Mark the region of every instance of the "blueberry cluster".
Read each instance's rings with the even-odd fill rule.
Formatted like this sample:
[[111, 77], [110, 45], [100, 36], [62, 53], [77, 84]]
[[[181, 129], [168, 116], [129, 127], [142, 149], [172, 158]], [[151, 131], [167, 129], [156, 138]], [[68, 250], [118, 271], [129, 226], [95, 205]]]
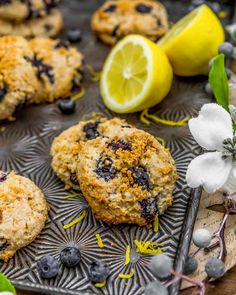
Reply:
[[149, 175], [145, 169], [144, 167], [139, 166], [137, 167], [132, 167], [128, 169], [132, 172], [132, 175], [135, 183], [147, 190], [150, 188], [149, 181]]
[[109, 157], [104, 157], [100, 158], [97, 164], [97, 168], [95, 169], [95, 173], [97, 174], [99, 178], [102, 178], [106, 181], [108, 181], [115, 178], [117, 171], [114, 167], [113, 160]]
[[158, 212], [158, 199], [156, 198], [147, 198], [149, 199], [145, 199], [139, 202], [141, 209], [141, 216], [146, 220], [148, 224], [152, 224], [156, 215]]
[[132, 144], [129, 142], [128, 141], [126, 142], [122, 140], [114, 141], [114, 140], [107, 146], [109, 147], [116, 152], [119, 149], [131, 151], [132, 149]]
[[51, 84], [53, 84], [55, 82], [54, 73], [51, 71], [53, 70], [52, 67], [46, 64], [39, 58], [36, 55], [32, 58], [34, 59], [27, 58], [37, 70], [37, 75], [38, 79], [42, 79], [42, 76], [45, 75], [48, 79]]
[[98, 128], [99, 122], [94, 122], [96, 123], [89, 122], [91, 123], [87, 123], [84, 127], [83, 130], [87, 139], [89, 140], [94, 139], [100, 135], [98, 131]]
[[[81, 261], [81, 255], [80, 250], [76, 247], [67, 247], [62, 250], [60, 254], [60, 263], [57, 259], [53, 256], [49, 255], [43, 256], [37, 261], [37, 269], [40, 276], [45, 279], [49, 279], [53, 278], [57, 276], [59, 272], [61, 262], [65, 267], [69, 268], [73, 268], [79, 265]], [[90, 279], [93, 283], [98, 283], [102, 282], [106, 280], [110, 274], [110, 270], [108, 266], [105, 262], [101, 260], [97, 260], [92, 262], [89, 266], [88, 270], [88, 274]]]

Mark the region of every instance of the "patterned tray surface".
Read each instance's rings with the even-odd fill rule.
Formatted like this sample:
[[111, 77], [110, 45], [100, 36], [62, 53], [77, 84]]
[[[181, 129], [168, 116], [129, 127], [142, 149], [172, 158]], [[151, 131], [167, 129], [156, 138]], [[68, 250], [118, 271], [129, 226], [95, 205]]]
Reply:
[[[63, 197], [73, 192], [64, 191], [63, 185], [54, 174], [50, 166], [49, 150], [53, 138], [65, 129], [79, 121], [84, 115], [96, 111], [110, 117], [115, 115], [105, 108], [100, 98], [98, 84], [91, 81], [87, 73], [83, 83], [86, 90], [85, 96], [77, 103], [77, 111], [74, 115], [63, 116], [59, 111], [56, 104], [36, 106], [31, 106], [17, 114], [17, 121], [0, 125], [0, 169], [7, 171], [13, 170], [30, 178], [43, 190], [50, 206], [50, 217], [40, 236], [29, 246], [21, 250], [6, 264], [0, 265], [0, 271], [5, 273], [17, 286], [24, 289], [39, 290], [48, 293], [78, 294], [135, 295], [143, 294], [143, 286], [153, 278], [148, 266], [150, 256], [135, 253], [134, 240], [148, 240], [163, 243], [163, 249], [181, 269], [182, 262], [177, 253], [182, 253], [187, 251], [191, 231], [186, 231], [186, 221], [189, 225], [193, 223], [198, 202], [189, 205], [190, 193], [184, 180], [187, 167], [192, 158], [199, 154], [200, 150], [190, 134], [187, 126], [175, 128], [156, 124], [149, 126], [144, 125], [140, 122], [138, 114], [122, 116], [136, 126], [164, 139], [176, 162], [179, 177], [174, 196], [174, 204], [160, 220], [160, 231], [156, 234], [152, 231], [140, 227], [123, 225], [117, 226], [110, 226], [97, 221], [91, 212], [83, 196], [75, 199], [67, 200]], [[196, 115], [202, 104], [210, 102], [204, 91], [205, 78], [187, 79], [176, 78], [170, 94], [153, 112], [161, 117], [172, 120], [178, 120], [188, 116]], [[79, 49], [85, 54], [85, 62], [90, 64], [97, 69], [101, 69], [109, 48], [99, 42], [92, 36], [89, 25], [91, 14], [102, 1], [96, 0], [64, 1], [62, 8], [65, 17], [66, 27], [79, 26], [83, 33], [83, 40], [79, 45]], [[77, 244], [82, 254], [82, 261], [80, 266], [74, 269], [60, 268], [59, 274], [54, 280], [42, 280], [36, 271], [36, 262], [39, 257], [46, 254], [51, 254], [58, 258], [60, 252], [64, 246]], [[95, 258], [102, 258], [110, 264], [112, 273], [105, 288], [97, 289], [90, 283], [87, 274], [87, 265]], [[162, 1], [166, 4], [173, 21], [180, 18], [186, 11], [189, 1]], [[87, 216], [82, 222], [67, 230], [63, 230], [63, 224], [67, 223], [78, 217], [83, 210], [87, 210]], [[131, 268], [135, 268], [135, 275], [133, 279], [125, 281], [118, 278], [118, 273], [129, 273]], [[125, 253], [127, 245], [131, 245], [131, 265], [124, 266]], [[105, 250], [99, 249], [95, 236], [96, 232], [100, 234], [106, 246]], [[186, 220], [186, 214], [192, 207], [191, 216]], [[183, 230], [186, 235], [185, 239], [181, 241], [180, 237]], [[199, 198], [201, 194], [197, 193], [195, 197]]]

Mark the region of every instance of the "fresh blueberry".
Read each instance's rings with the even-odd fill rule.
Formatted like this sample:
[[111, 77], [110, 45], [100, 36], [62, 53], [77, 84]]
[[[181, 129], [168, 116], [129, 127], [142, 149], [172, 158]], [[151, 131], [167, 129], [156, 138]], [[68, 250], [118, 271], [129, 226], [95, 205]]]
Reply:
[[151, 198], [145, 199], [139, 202], [141, 209], [141, 216], [145, 219], [148, 224], [152, 224], [154, 221], [155, 216], [158, 212], [158, 197], [154, 198]]
[[140, 186], [141, 186], [146, 189], [149, 189], [149, 176], [147, 172], [144, 168], [139, 166], [140, 167], [133, 167], [128, 169], [132, 172], [133, 179], [134, 177], [134, 182]]
[[77, 174], [78, 173], [74, 172], [70, 174], [70, 179], [71, 183], [73, 183], [75, 185], [79, 185], [79, 182], [77, 176]]
[[217, 2], [209, 2], [208, 4], [213, 11], [217, 14], [222, 10], [222, 9], [221, 5]]
[[106, 262], [105, 262], [101, 260], [97, 260], [97, 261], [92, 262], [89, 267], [89, 276], [91, 281], [95, 283], [97, 283], [105, 281], [108, 277], [110, 273], [110, 270]]
[[53, 278], [58, 275], [59, 269], [59, 264], [57, 260], [53, 256], [49, 255], [47, 256], [45, 256], [41, 257], [37, 263], [37, 269], [41, 277], [47, 279]]
[[147, 5], [141, 4], [137, 4], [135, 8], [137, 12], [144, 14], [149, 13], [152, 11], [152, 7]]
[[110, 13], [115, 12], [116, 8], [116, 5], [114, 4], [109, 5], [107, 8], [105, 8], [104, 12]]
[[71, 114], [75, 112], [76, 106], [76, 105], [75, 101], [69, 98], [64, 98], [66, 99], [62, 99], [59, 103], [58, 106], [60, 110], [62, 113], [68, 115], [66, 114]]
[[167, 255], [163, 254], [158, 254], [152, 257], [151, 262], [150, 267], [152, 272], [157, 278], [162, 279], [163, 279], [169, 276], [170, 275], [173, 268], [172, 262], [170, 258]]
[[234, 47], [231, 43], [227, 42], [225, 42], [221, 44], [218, 51], [219, 53], [223, 53], [226, 57], [232, 57], [232, 56], [234, 52]]
[[113, 140], [109, 145], [109, 147], [115, 151], [115, 152], [119, 149], [131, 151], [132, 146], [130, 142], [126, 142], [121, 140], [115, 141]]
[[99, 136], [99, 133], [97, 129], [98, 129], [98, 124], [100, 123], [96, 122], [95, 123], [89, 122], [91, 123], [87, 123], [84, 127], [83, 130], [85, 133], [86, 138], [89, 140], [94, 139]]
[[111, 158], [107, 157], [99, 159], [99, 160], [97, 164], [97, 168], [95, 171], [95, 172], [98, 176], [102, 178], [106, 181], [108, 181], [115, 178], [117, 172], [113, 165], [113, 162]]
[[207, 262], [205, 266], [205, 270], [208, 276], [215, 279], [219, 278], [223, 276], [225, 272], [225, 266], [223, 262], [219, 259], [217, 258], [213, 258], [212, 256]]
[[64, 40], [60, 40], [62, 39], [58, 40], [54, 47], [56, 49], [63, 48], [68, 49], [70, 45], [68, 41]]
[[185, 275], [189, 275], [193, 273], [197, 270], [198, 266], [198, 263], [195, 257], [192, 256], [188, 256], [185, 263], [184, 270], [185, 271], [183, 271]]
[[79, 249], [75, 247], [67, 247], [61, 251], [60, 255], [60, 259], [63, 264], [67, 267], [74, 267], [79, 264], [79, 263], [81, 259], [81, 255]]
[[192, 239], [193, 239], [193, 243], [198, 247], [201, 248], [205, 248], [209, 246], [211, 242], [212, 236], [210, 232], [206, 229], [202, 228], [194, 231]]
[[0, 252], [5, 250], [9, 245], [7, 241], [3, 240], [0, 240]]
[[145, 291], [144, 295], [168, 295], [168, 291], [166, 287], [163, 285], [162, 285], [160, 281], [156, 280], [156, 281], [150, 283], [145, 287]]
[[3, 172], [0, 171], [0, 183], [5, 181], [7, 178], [7, 174]]
[[82, 35], [80, 30], [76, 28], [70, 28], [67, 33], [67, 38], [70, 42], [74, 43], [79, 42], [82, 40]]
[[213, 95], [213, 91], [211, 86], [210, 83], [207, 83], [205, 86], [205, 90], [208, 95], [212, 96]]
[[4, 88], [0, 88], [0, 103], [2, 101], [7, 93], [6, 89]]

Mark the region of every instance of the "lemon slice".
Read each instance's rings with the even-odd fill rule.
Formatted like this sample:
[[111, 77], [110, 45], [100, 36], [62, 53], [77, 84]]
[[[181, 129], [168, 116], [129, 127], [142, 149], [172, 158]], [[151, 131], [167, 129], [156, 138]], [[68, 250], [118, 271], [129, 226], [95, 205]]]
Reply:
[[171, 66], [165, 54], [156, 44], [144, 37], [137, 35], [129, 35], [117, 43], [117, 44], [111, 51], [103, 67], [100, 83], [100, 88], [103, 99], [106, 106], [113, 111], [120, 113], [136, 112], [152, 106], [160, 102], [166, 95], [169, 91], [172, 83], [173, 75]]
[[173, 67], [174, 73], [181, 76], [192, 76], [202, 74], [207, 74], [209, 70], [208, 66], [210, 59], [217, 55], [219, 46], [224, 40], [224, 30], [218, 18], [210, 8], [206, 5], [201, 5], [200, 7], [194, 10], [175, 24], [169, 32], [161, 39], [157, 43], [166, 53]]

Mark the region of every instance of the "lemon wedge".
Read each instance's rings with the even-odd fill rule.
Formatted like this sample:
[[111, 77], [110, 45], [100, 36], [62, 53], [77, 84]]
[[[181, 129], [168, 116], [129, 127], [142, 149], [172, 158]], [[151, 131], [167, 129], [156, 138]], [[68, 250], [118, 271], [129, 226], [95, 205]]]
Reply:
[[170, 64], [164, 52], [154, 43], [146, 38], [139, 35], [129, 35], [117, 43], [117, 44], [111, 51], [106, 60], [101, 74], [100, 87], [102, 97], [105, 104], [109, 109], [118, 113], [127, 113], [139, 111], [153, 106], [161, 101], [166, 96], [170, 89], [173, 78], [173, 72]]
[[191, 12], [174, 25], [170, 31], [161, 39], [157, 43], [166, 53], [173, 67], [174, 73], [181, 76], [192, 76], [202, 74], [207, 74], [209, 70], [208, 66], [210, 59], [217, 55], [219, 46], [224, 40], [224, 30], [218, 18], [210, 8], [206, 5], [202, 5]]

